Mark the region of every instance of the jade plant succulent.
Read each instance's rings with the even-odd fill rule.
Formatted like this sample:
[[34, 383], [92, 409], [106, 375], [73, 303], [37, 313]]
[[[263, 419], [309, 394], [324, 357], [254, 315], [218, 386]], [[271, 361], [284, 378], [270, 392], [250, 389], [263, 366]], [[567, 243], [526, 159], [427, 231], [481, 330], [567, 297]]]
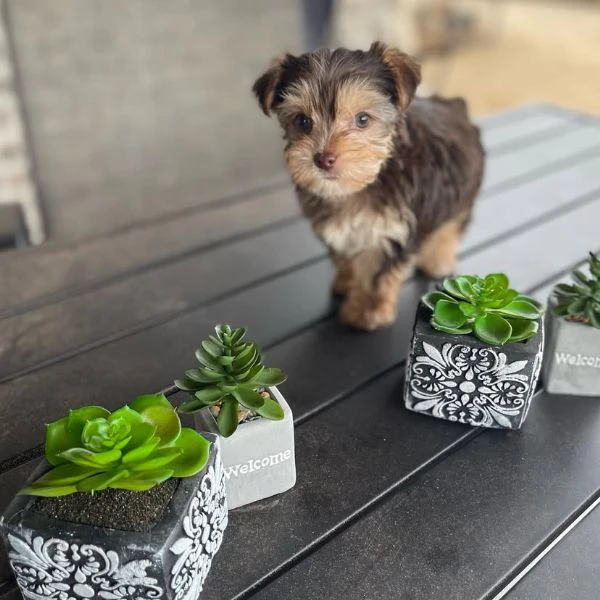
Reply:
[[215, 330], [216, 335], [203, 340], [195, 355], [201, 366], [185, 371], [185, 377], [174, 382], [179, 389], [190, 393], [193, 397], [179, 406], [178, 410], [184, 413], [189, 413], [208, 407], [215, 407], [215, 413], [218, 409], [217, 424], [222, 437], [230, 437], [238, 427], [240, 405], [249, 411], [268, 419], [281, 420], [284, 416], [282, 407], [263, 390], [268, 387], [282, 384], [286, 379], [286, 375], [278, 368], [268, 368], [263, 365], [261, 352], [255, 343], [243, 340], [246, 334], [246, 328], [233, 328], [228, 325], [216, 325]]
[[565, 317], [588, 324], [596, 328], [600, 328], [600, 260], [595, 254], [590, 252], [589, 269], [591, 277], [587, 276], [579, 270], [574, 270], [572, 274], [575, 284], [558, 284], [553, 291], [556, 302], [552, 309], [555, 315]]
[[430, 292], [421, 299], [433, 311], [431, 322], [432, 327], [443, 332], [462, 335], [472, 334], [486, 344], [495, 345], [523, 341], [535, 335], [538, 331], [542, 308], [536, 301], [510, 288], [507, 276], [501, 273], [495, 273], [482, 277], [471, 275], [463, 275], [447, 279], [442, 283], [442, 289]]
[[54, 497], [80, 492], [94, 492], [110, 488], [144, 491], [172, 477], [190, 477], [199, 472], [208, 460], [210, 443], [192, 428], [182, 428], [178, 413], [163, 394], [140, 396], [131, 403], [111, 412], [99, 406], [87, 406], [73, 410], [65, 417], [49, 424], [46, 431], [45, 456], [52, 468], [20, 492], [21, 494]]

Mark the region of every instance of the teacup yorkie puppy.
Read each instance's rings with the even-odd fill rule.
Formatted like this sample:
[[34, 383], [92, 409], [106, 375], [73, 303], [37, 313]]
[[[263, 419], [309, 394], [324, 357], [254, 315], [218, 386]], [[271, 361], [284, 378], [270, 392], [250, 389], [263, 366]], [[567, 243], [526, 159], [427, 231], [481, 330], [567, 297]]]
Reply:
[[299, 56], [286, 55], [278, 59], [254, 84], [253, 90], [265, 114], [275, 113], [284, 131], [285, 158], [304, 213], [329, 250], [337, 271], [332, 289], [346, 297], [339, 312], [342, 322], [368, 331], [393, 323], [401, 284], [416, 266], [435, 279], [453, 273], [459, 241], [470, 219], [473, 204], [482, 180], [484, 156], [478, 128], [470, 123], [463, 99], [444, 100], [436, 97], [412, 100], [420, 80], [420, 68], [410, 57], [377, 41], [368, 51], [332, 50], [324, 49]]

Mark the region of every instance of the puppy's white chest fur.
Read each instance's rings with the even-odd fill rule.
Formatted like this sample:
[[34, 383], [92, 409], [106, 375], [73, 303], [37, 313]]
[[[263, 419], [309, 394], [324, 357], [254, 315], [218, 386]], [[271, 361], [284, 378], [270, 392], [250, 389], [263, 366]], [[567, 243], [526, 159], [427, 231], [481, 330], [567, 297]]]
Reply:
[[388, 207], [375, 209], [366, 202], [361, 204], [355, 201], [339, 207], [329, 218], [318, 224], [315, 228], [317, 234], [327, 246], [337, 254], [348, 258], [366, 250], [380, 249], [388, 253], [392, 253], [392, 243], [395, 242], [401, 245], [405, 245], [409, 236], [410, 230], [407, 218], [394, 208]]

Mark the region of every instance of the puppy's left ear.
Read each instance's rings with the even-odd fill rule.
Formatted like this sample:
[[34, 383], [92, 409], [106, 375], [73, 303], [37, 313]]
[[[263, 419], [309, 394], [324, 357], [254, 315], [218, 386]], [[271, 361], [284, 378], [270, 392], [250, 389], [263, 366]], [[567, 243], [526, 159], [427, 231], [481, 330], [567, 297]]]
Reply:
[[269, 117], [272, 109], [276, 91], [280, 83], [283, 71], [283, 65], [288, 56], [282, 56], [274, 59], [271, 64], [268, 70], [255, 81], [252, 89], [264, 113]]
[[390, 48], [381, 42], [374, 42], [368, 52], [378, 55], [392, 73], [396, 84], [396, 91], [400, 107], [402, 111], [406, 111], [415, 94], [417, 88], [421, 80], [421, 67], [408, 55], [394, 48]]

